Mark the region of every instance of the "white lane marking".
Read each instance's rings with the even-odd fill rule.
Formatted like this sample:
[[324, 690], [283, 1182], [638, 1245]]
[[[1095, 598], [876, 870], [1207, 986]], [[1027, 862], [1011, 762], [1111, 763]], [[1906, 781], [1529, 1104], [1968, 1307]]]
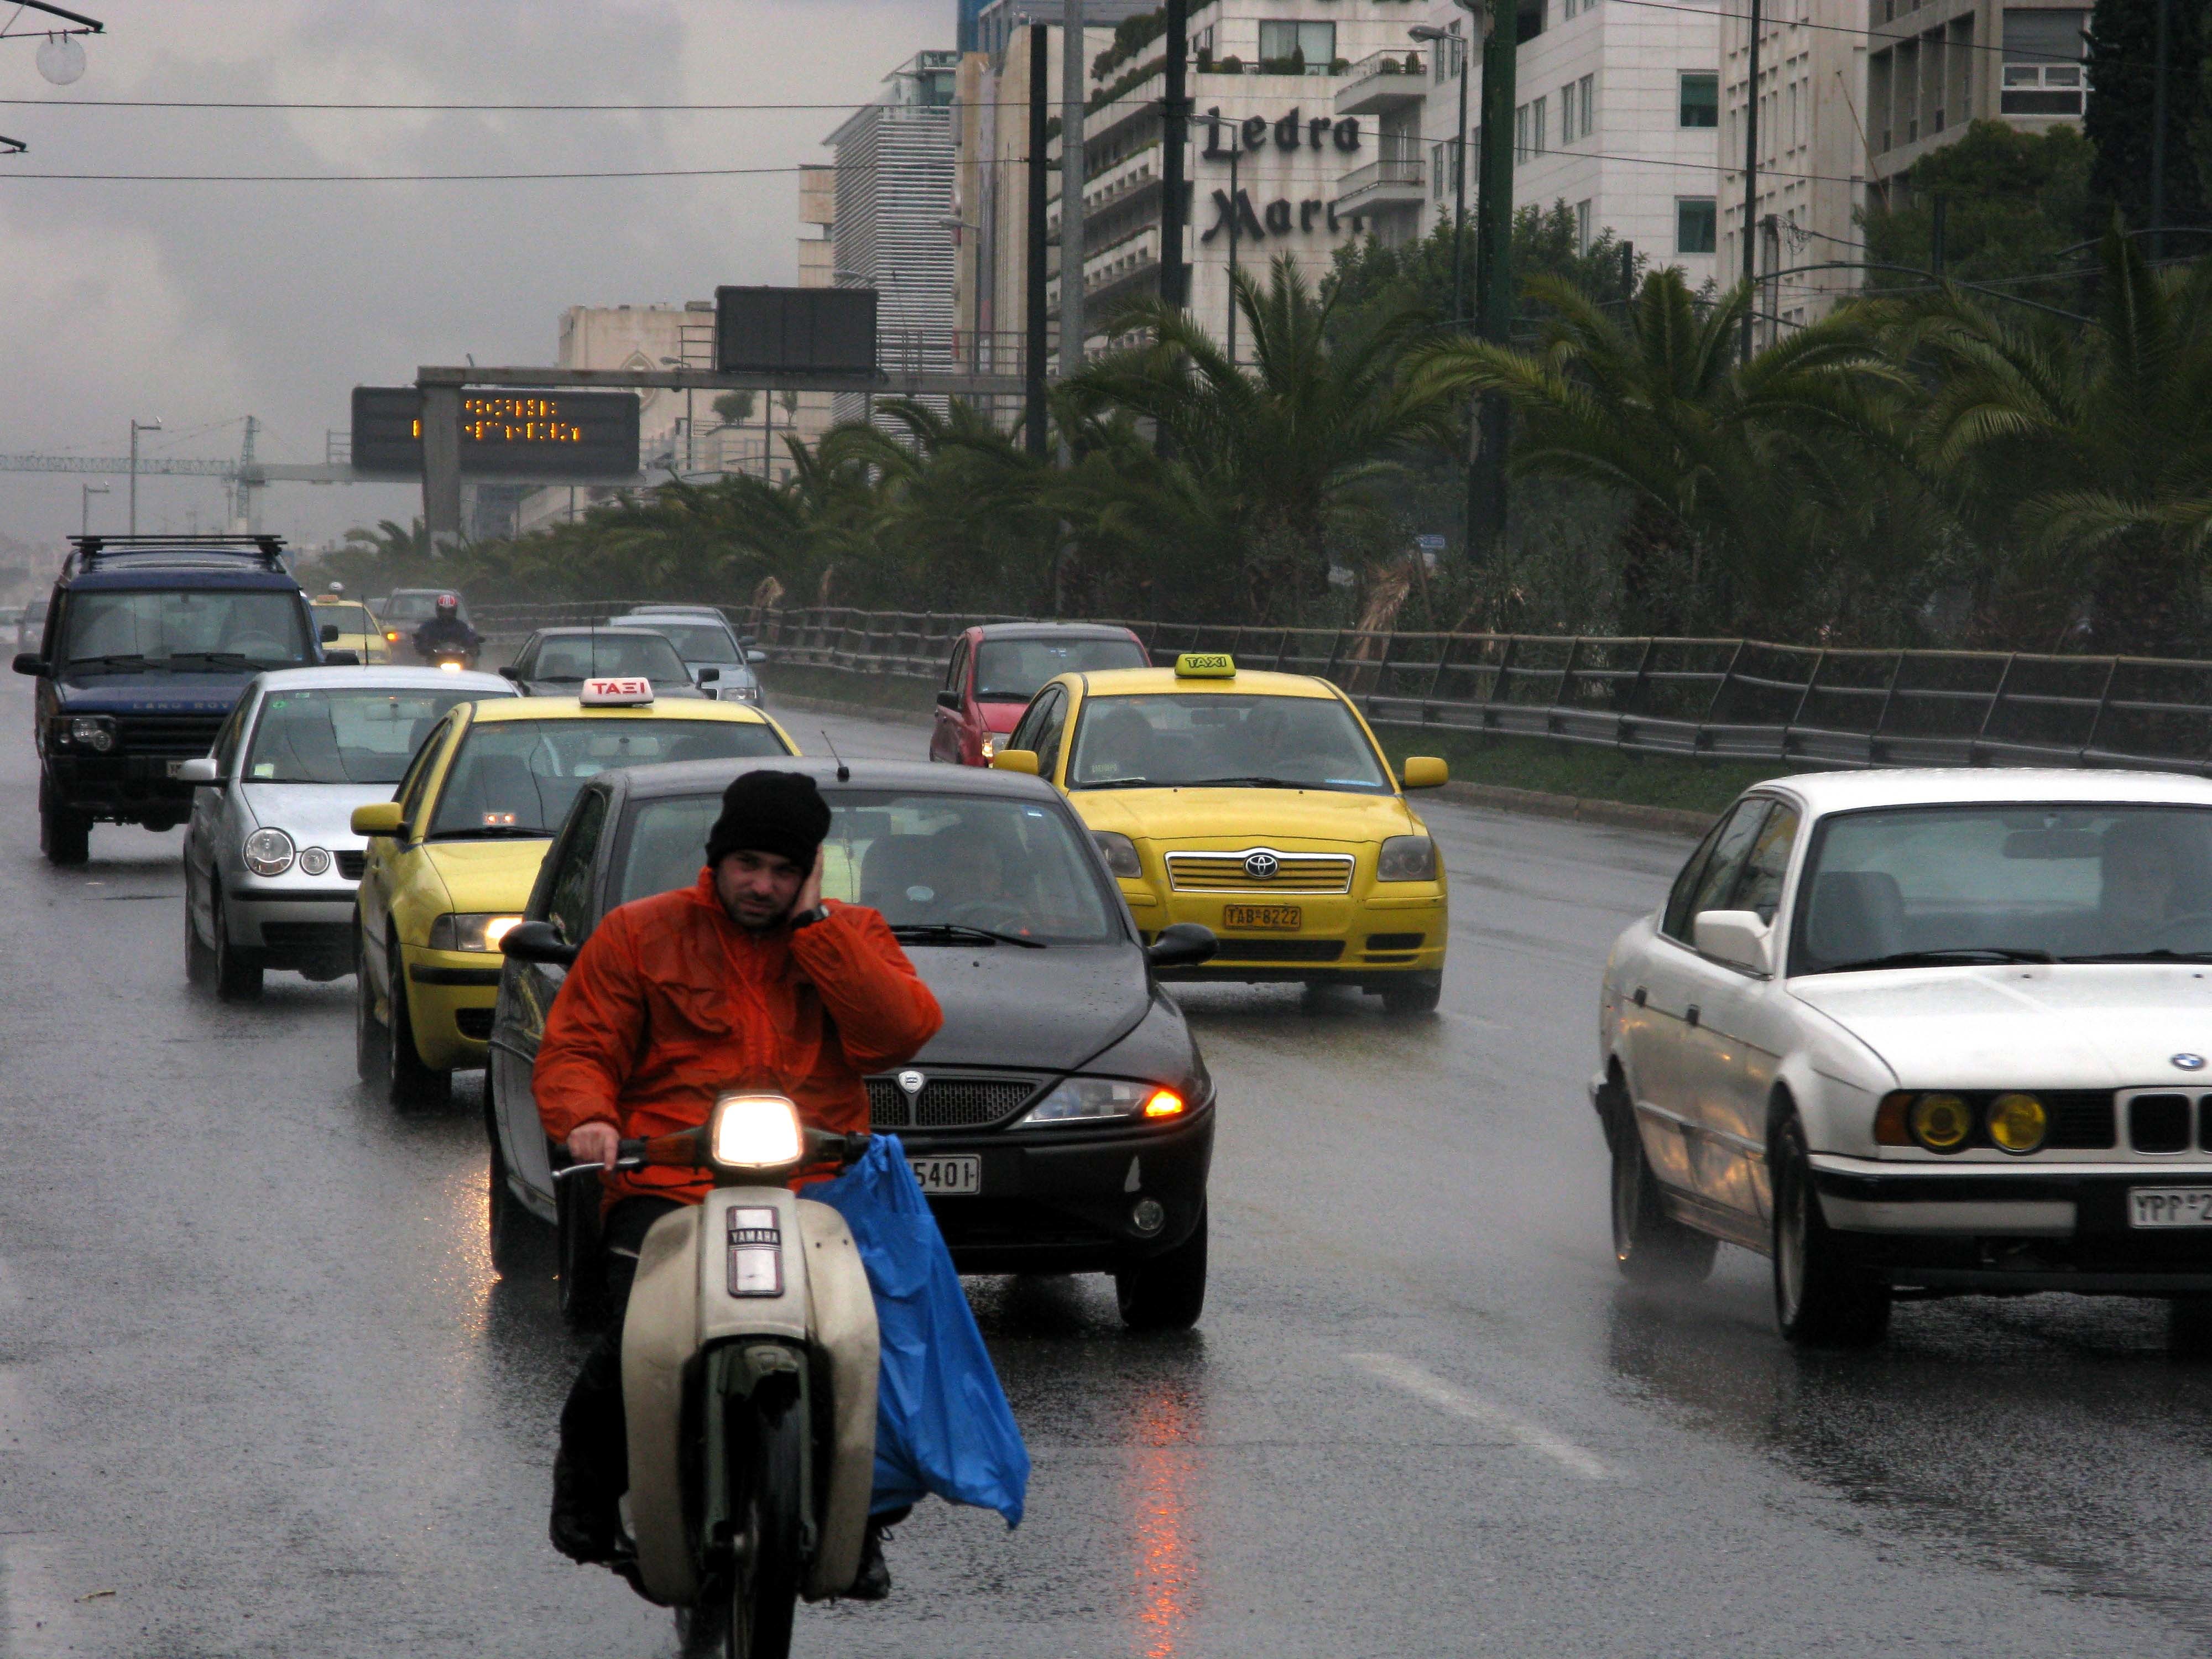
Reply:
[[1445, 1412], [1479, 1425], [1547, 1456], [1580, 1478], [1598, 1481], [1616, 1479], [1615, 1472], [1596, 1455], [1563, 1437], [1516, 1416], [1500, 1407], [1466, 1391], [1410, 1360], [1389, 1353], [1356, 1353], [1346, 1356], [1353, 1364]]

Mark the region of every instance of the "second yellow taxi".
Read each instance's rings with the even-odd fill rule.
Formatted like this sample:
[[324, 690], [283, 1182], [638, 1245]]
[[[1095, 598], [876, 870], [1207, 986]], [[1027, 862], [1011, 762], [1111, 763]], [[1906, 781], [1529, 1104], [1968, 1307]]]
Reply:
[[[748, 705], [692, 700], [657, 702], [646, 679], [587, 680], [579, 696], [504, 699], [459, 704], [425, 735], [392, 801], [356, 809], [353, 831], [370, 839], [355, 913], [358, 1072], [397, 1105], [434, 1103], [447, 1097], [452, 1071], [483, 1066], [501, 975], [500, 939], [521, 917], [546, 853], [586, 780], [607, 770], [670, 762], [770, 757], [798, 752], [775, 721]], [[568, 833], [596, 836], [601, 823], [587, 811]]]
[[[362, 665], [384, 665], [392, 661], [392, 649], [380, 624], [365, 605], [334, 592], [318, 596], [311, 601], [311, 609], [324, 649], [354, 651]], [[324, 634], [321, 630], [336, 629], [335, 634]]]
[[1063, 674], [1032, 699], [995, 766], [1037, 773], [1062, 789], [1095, 836], [1147, 941], [1171, 922], [1200, 922], [1219, 936], [1218, 956], [1182, 977], [1347, 984], [1380, 994], [1392, 1012], [1429, 1012], [1439, 1000], [1449, 926], [1446, 878], [1436, 845], [1402, 792], [1444, 784], [1449, 769], [1440, 758], [1410, 757], [1396, 776], [1360, 714], [1335, 686], [1314, 677], [1238, 671], [1227, 655], [1188, 653], [1175, 667]]

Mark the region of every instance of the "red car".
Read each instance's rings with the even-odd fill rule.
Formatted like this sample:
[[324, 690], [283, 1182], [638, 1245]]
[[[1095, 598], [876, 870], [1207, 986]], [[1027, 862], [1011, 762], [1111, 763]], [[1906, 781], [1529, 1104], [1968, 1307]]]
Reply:
[[1151, 666], [1149, 653], [1139, 637], [1124, 627], [1086, 623], [1016, 623], [988, 624], [969, 629], [955, 641], [944, 685], [939, 692], [930, 760], [986, 767], [1038, 689], [1062, 673]]

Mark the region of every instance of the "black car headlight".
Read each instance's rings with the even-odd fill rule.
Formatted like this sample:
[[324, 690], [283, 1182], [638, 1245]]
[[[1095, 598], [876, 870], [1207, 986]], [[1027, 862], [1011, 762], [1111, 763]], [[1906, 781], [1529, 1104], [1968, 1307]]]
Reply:
[[72, 748], [100, 754], [110, 753], [117, 745], [118, 735], [114, 720], [104, 715], [64, 715], [52, 718], [49, 726], [50, 742], [57, 748]]
[[1011, 1127], [1017, 1128], [1065, 1124], [1135, 1120], [1161, 1121], [1180, 1117], [1188, 1111], [1188, 1103], [1178, 1091], [1157, 1085], [1109, 1079], [1073, 1078], [1064, 1080]]

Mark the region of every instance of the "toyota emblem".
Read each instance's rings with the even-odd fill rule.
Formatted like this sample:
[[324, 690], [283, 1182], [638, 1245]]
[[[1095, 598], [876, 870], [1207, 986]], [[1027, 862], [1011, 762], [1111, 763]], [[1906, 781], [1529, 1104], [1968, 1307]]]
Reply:
[[2203, 1070], [2207, 1064], [2206, 1058], [2202, 1054], [2188, 1052], [2182, 1052], [2170, 1055], [2170, 1061], [2176, 1068], [2187, 1072], [2195, 1072]]
[[909, 1069], [897, 1073], [896, 1080], [899, 1087], [909, 1097], [918, 1096], [925, 1085], [926, 1075], [918, 1070]]
[[1260, 851], [1248, 854], [1243, 862], [1243, 869], [1248, 877], [1255, 880], [1266, 881], [1273, 879], [1279, 872], [1279, 861], [1273, 853]]

